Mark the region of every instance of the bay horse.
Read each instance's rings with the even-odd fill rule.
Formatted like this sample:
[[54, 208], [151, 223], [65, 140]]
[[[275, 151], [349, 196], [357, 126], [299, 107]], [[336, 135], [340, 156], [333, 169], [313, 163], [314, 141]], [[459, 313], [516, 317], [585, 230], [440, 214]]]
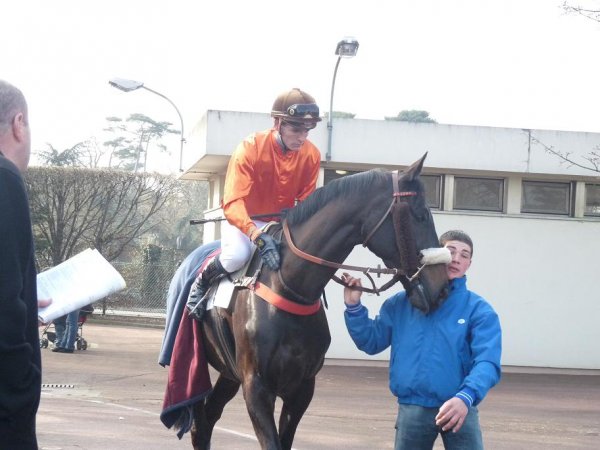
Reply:
[[[273, 272], [264, 266], [256, 280], [293, 303], [306, 307], [316, 306], [316, 312], [300, 315], [285, 311], [264, 300], [253, 289], [239, 289], [229, 309], [216, 307], [209, 310], [202, 321], [203, 344], [209, 364], [220, 373], [209, 397], [194, 406], [194, 416], [191, 432], [193, 449], [209, 450], [213, 429], [227, 402], [233, 398], [241, 385], [249, 415], [261, 448], [265, 450], [291, 449], [296, 430], [313, 397], [316, 376], [322, 366], [331, 338], [324, 308], [320, 304], [324, 287], [334, 275], [336, 268], [310, 261], [292, 251], [292, 246], [327, 262], [342, 263], [356, 245], [361, 243], [381, 259], [388, 268], [414, 267], [410, 272], [417, 272], [419, 250], [440, 247], [431, 214], [426, 204], [423, 185], [419, 177], [426, 154], [399, 176], [378, 169], [338, 179], [317, 190], [308, 198], [287, 213], [284, 221], [288, 224], [290, 241], [286, 238], [280, 239], [281, 266], [279, 272]], [[413, 280], [399, 270], [397, 277], [404, 284], [414, 305], [425, 311], [434, 310], [443, 299], [447, 278], [444, 264], [425, 266]], [[277, 396], [283, 400], [278, 428], [273, 415]], [[218, 336], [225, 333], [231, 343], [229, 350], [219, 344]]]

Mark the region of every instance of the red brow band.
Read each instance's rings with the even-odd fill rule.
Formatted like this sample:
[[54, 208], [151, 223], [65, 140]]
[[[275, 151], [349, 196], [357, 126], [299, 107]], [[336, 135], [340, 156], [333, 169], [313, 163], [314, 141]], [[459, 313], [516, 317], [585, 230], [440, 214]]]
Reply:
[[413, 191], [405, 191], [403, 192], [398, 192], [393, 194], [394, 197], [399, 197], [416, 196], [417, 194], [417, 192]]

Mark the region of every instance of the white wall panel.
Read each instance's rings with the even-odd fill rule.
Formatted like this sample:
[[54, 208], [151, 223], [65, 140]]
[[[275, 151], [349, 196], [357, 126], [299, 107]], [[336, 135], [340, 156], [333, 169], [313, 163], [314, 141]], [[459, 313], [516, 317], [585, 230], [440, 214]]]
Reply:
[[[461, 228], [472, 236], [475, 245], [473, 263], [468, 273], [468, 287], [488, 300], [499, 314], [503, 330], [503, 364], [523, 366], [600, 369], [600, 290], [598, 286], [600, 275], [600, 226], [600, 222], [526, 217], [514, 217], [449, 213], [435, 213], [434, 217], [438, 234], [452, 228]], [[342, 288], [330, 282], [327, 292], [330, 307], [328, 313], [333, 338], [328, 358], [359, 358], [365, 356], [354, 348], [343, 323]], [[355, 250], [349, 260], [351, 264], [371, 265], [379, 261], [363, 248]], [[364, 303], [369, 309], [371, 318], [377, 312], [383, 299], [365, 294]], [[372, 359], [389, 359], [386, 353]]]

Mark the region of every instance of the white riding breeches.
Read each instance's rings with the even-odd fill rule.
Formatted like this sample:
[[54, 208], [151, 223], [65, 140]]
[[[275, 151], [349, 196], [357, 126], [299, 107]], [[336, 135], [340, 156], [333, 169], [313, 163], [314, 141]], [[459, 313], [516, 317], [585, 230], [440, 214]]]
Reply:
[[[230, 273], [234, 272], [243, 267], [250, 257], [255, 246], [246, 235], [241, 232], [238, 228], [230, 224], [224, 220], [221, 225], [221, 253], [219, 257], [219, 261], [225, 270]], [[258, 228], [263, 228], [267, 222], [256, 220], [252, 220]]]

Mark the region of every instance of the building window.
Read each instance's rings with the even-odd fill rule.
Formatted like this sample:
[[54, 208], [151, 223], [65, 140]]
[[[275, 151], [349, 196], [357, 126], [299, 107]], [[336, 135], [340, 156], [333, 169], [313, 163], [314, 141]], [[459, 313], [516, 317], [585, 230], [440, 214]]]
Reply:
[[571, 183], [550, 182], [528, 181], [523, 181], [522, 186], [522, 197], [521, 212], [526, 213], [553, 214], [568, 215], [571, 208]]
[[504, 186], [504, 179], [478, 178], [454, 177], [454, 204], [453, 208], [457, 210], [475, 210], [499, 212], [503, 212]]
[[441, 175], [421, 175], [420, 178], [423, 183], [425, 188], [426, 200], [428, 207], [435, 209], [441, 209]]
[[600, 216], [600, 184], [585, 184], [585, 215], [596, 216]]

